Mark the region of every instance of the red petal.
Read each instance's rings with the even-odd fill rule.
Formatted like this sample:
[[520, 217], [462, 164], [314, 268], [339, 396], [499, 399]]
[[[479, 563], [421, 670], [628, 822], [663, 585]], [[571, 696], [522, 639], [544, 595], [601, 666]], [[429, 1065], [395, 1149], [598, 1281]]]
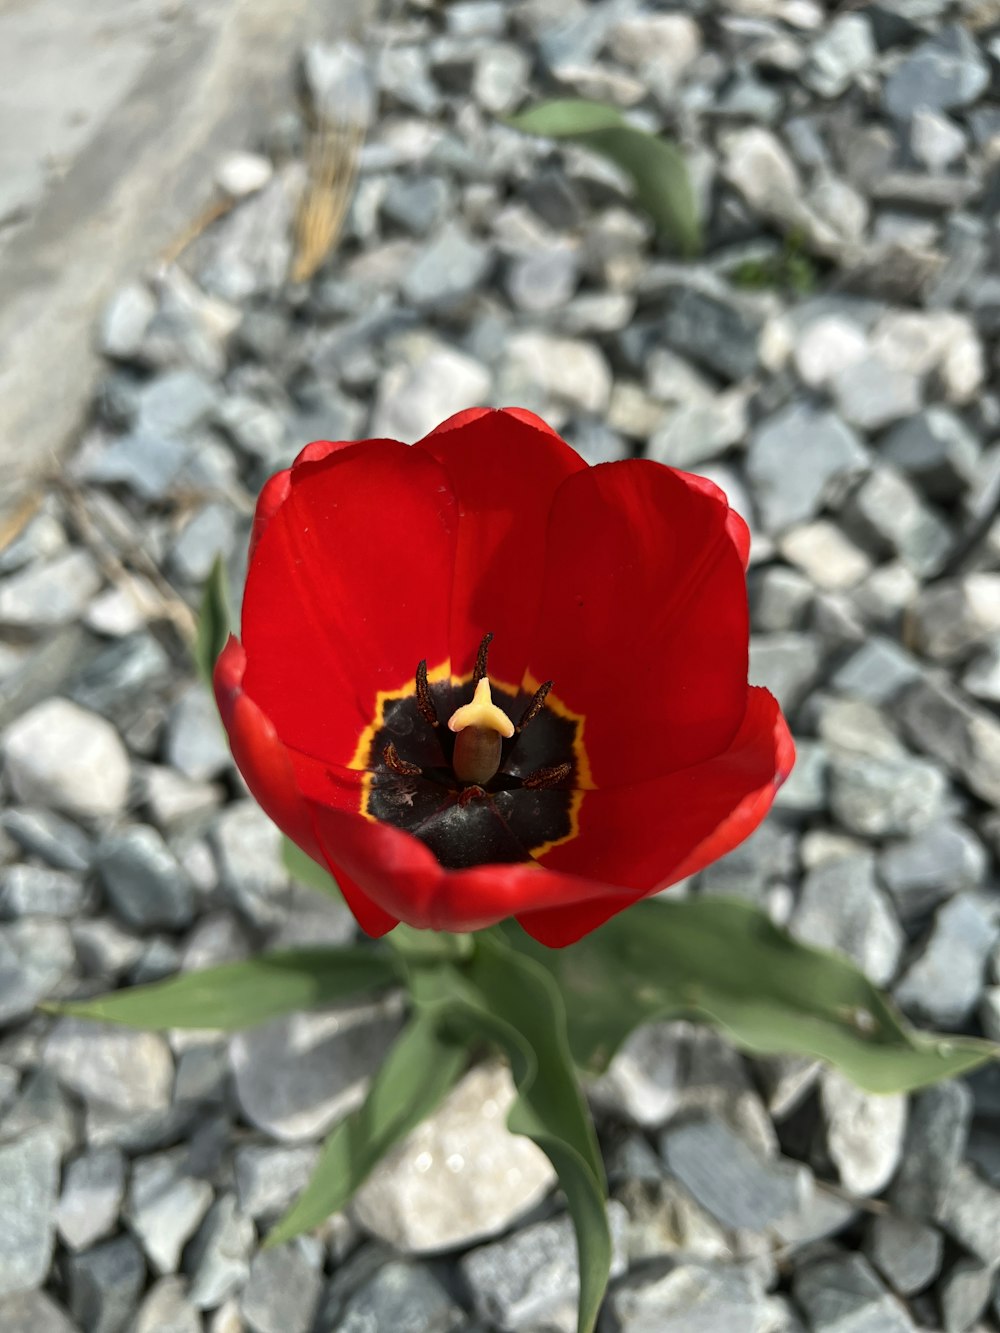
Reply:
[[716, 483], [701, 475], [675, 470], [675, 474], [693, 489], [727, 506], [726, 528], [739, 554], [744, 570], [748, 567], [751, 539], [747, 523], [737, 512], [729, 507], [726, 495]]
[[460, 871], [446, 871], [422, 842], [396, 827], [326, 807], [312, 806], [320, 838], [334, 861], [353, 878], [355, 888], [391, 915], [417, 928], [465, 932], [488, 927], [521, 911], [618, 894], [631, 901], [635, 893], [592, 880], [546, 870], [534, 863], [491, 864]]
[[236, 764], [259, 805], [281, 830], [316, 862], [328, 868], [338, 881], [346, 901], [362, 928], [370, 935], [380, 936], [397, 924], [396, 920], [366, 899], [329, 858], [319, 838], [311, 808], [303, 798], [295, 774], [296, 757], [285, 750], [270, 721], [258, 706], [243, 692], [242, 685], [247, 656], [238, 640], [231, 636], [216, 665], [213, 679], [217, 701]]
[[249, 546], [249, 554], [251, 558], [262, 533], [289, 494], [292, 471], [303, 463], [320, 461], [334, 451], [347, 447], [350, 442], [314, 441], [304, 447], [297, 456], [291, 468], [278, 472], [267, 481], [261, 491], [256, 505]]
[[448, 659], [449, 590], [451, 586], [457, 525], [456, 507], [445, 471], [427, 453], [392, 441], [368, 441], [332, 449], [320, 462], [308, 457], [292, 469], [288, 494], [267, 525], [251, 561], [243, 603], [243, 641], [247, 652], [246, 690], [264, 710], [287, 746], [339, 766], [352, 763], [362, 730], [373, 720], [377, 691], [397, 689], [412, 679], [418, 662], [426, 657], [432, 669]]
[[668, 468], [644, 459], [595, 466], [568, 478], [556, 493], [550, 517], [541, 607], [529, 662], [534, 680], [554, 679], [556, 695], [574, 712], [585, 716], [583, 737], [596, 787], [629, 784], [695, 763], [727, 747], [746, 710], [748, 618], [744, 569], [727, 527], [728, 508]]
[[458, 502], [460, 521], [452, 602], [450, 646], [453, 673], [459, 676], [471, 672], [481, 637], [489, 630], [496, 636], [490, 651], [490, 674], [496, 680], [518, 685], [525, 667], [540, 593], [547, 515], [557, 487], [571, 474], [587, 467], [575, 452], [532, 414], [517, 411], [475, 409], [453, 418], [413, 447], [431, 454], [445, 467]]
[[[769, 810], [775, 794], [794, 764], [794, 747], [787, 725], [774, 698], [763, 688], [752, 687], [746, 717], [730, 747], [722, 754], [697, 765], [633, 787], [585, 793], [580, 812], [579, 836], [544, 855], [544, 865], [571, 873], [577, 871], [630, 887], [632, 901], [669, 886], [725, 855], [753, 832]], [[542, 943], [557, 948], [582, 937], [628, 905], [616, 895], [582, 904], [526, 914], [518, 918], [525, 930]]]

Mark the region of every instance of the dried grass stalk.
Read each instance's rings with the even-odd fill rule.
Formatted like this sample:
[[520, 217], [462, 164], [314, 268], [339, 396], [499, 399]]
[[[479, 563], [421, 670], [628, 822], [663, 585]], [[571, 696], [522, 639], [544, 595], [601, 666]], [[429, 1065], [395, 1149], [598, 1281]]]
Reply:
[[340, 235], [352, 196], [357, 172], [358, 159], [364, 136], [363, 126], [355, 121], [333, 124], [323, 119], [311, 136], [306, 160], [307, 176], [296, 218], [294, 252], [290, 272], [291, 282], [308, 282], [333, 250]]

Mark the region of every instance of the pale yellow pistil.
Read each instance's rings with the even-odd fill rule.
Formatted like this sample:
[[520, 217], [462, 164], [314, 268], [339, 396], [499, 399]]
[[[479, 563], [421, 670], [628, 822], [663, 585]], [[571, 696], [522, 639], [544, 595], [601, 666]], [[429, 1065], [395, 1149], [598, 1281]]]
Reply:
[[515, 729], [507, 715], [493, 703], [488, 678], [484, 676], [478, 681], [472, 702], [458, 708], [448, 722], [448, 729], [457, 735], [452, 760], [453, 770], [459, 781], [483, 786], [497, 773], [501, 761], [502, 739], [513, 737]]

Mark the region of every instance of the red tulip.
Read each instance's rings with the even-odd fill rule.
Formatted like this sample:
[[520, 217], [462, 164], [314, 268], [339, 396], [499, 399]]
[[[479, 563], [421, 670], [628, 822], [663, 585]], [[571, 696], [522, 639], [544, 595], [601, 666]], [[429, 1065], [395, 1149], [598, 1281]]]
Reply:
[[363, 930], [377, 937], [400, 921], [431, 929], [469, 932], [514, 915], [529, 934], [551, 947], [570, 944], [633, 902], [693, 873], [732, 849], [758, 827], [795, 758], [787, 726], [772, 695], [747, 683], [746, 526], [712, 482], [637, 459], [590, 467], [540, 419], [523, 409], [475, 409], [457, 414], [413, 447], [389, 440], [312, 444], [265, 486], [257, 505], [242, 616], [242, 643], [231, 637], [215, 668], [215, 690], [237, 765], [262, 807], [297, 844], [333, 874]]

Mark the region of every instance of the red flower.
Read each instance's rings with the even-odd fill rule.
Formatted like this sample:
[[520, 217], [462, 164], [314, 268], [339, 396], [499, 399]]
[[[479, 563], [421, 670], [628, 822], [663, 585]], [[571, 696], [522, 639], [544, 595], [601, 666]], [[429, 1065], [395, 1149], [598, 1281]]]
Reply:
[[269, 480], [258, 501], [242, 615], [242, 643], [231, 637], [215, 668], [215, 691], [237, 764], [261, 806], [296, 843], [333, 873], [364, 931], [379, 936], [401, 920], [418, 927], [466, 932], [514, 915], [530, 935], [551, 947], [570, 944], [622, 909], [723, 856], [758, 826], [794, 760], [792, 740], [773, 696], [747, 684], [746, 526], [712, 482], [640, 459], [589, 467], [540, 419], [521, 409], [472, 409], [450, 419], [413, 447], [387, 440], [309, 444], [292, 467]]

